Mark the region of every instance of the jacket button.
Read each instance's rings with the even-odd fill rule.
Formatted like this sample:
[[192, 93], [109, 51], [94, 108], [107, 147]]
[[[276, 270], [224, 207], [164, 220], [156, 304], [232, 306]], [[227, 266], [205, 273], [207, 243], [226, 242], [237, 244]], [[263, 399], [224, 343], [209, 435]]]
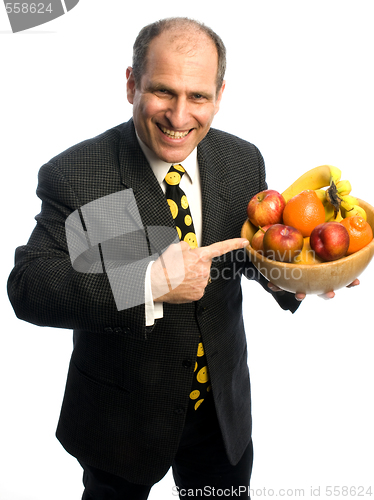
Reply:
[[113, 333], [113, 329], [110, 327], [106, 327], [105, 329], [104, 327], [104, 332], [108, 334], [111, 333]]
[[192, 361], [189, 359], [185, 359], [184, 361], [183, 359], [182, 366], [185, 368], [190, 368], [192, 365]]
[[118, 327], [114, 328], [114, 333], [122, 333], [122, 328], [121, 327]]

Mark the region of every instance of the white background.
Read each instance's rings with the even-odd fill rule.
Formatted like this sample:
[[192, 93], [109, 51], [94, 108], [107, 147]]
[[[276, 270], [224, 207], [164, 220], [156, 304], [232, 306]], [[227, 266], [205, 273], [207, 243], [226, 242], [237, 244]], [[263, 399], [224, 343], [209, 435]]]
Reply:
[[[81, 498], [81, 469], [54, 438], [72, 345], [71, 332], [34, 326], [17, 320], [6, 296], [6, 280], [12, 268], [15, 247], [26, 243], [41, 205], [35, 194], [38, 170], [43, 163], [70, 146], [129, 119], [132, 110], [125, 97], [125, 69], [131, 64], [132, 44], [142, 26], [157, 19], [174, 15], [193, 17], [208, 24], [220, 34], [228, 48], [227, 84], [222, 105], [213, 125], [255, 143], [264, 155], [269, 187], [281, 191], [307, 169], [326, 163], [338, 166], [353, 185], [352, 193], [374, 204], [373, 101], [374, 75], [372, 68], [374, 41], [372, 2], [368, 1], [239, 0], [225, 3], [214, 0], [179, 2], [144, 2], [83, 0], [72, 11], [56, 20], [23, 33], [12, 34], [5, 10], [0, 5], [1, 97], [2, 240], [1, 287], [2, 328], [0, 358], [1, 401], [0, 450], [1, 465], [0, 500], [72, 500]], [[309, 296], [295, 315], [280, 310], [274, 301], [254, 283], [243, 283], [245, 318], [249, 347], [249, 364], [252, 379], [255, 459], [252, 484], [258, 496], [282, 495], [291, 496], [296, 488], [304, 489], [304, 498], [314, 498], [309, 490], [319, 488], [323, 499], [325, 486], [374, 487], [373, 362], [372, 288], [374, 263], [362, 274], [360, 288], [339, 290], [331, 302]], [[151, 492], [150, 499], [176, 498], [172, 493], [173, 482], [170, 472]]]

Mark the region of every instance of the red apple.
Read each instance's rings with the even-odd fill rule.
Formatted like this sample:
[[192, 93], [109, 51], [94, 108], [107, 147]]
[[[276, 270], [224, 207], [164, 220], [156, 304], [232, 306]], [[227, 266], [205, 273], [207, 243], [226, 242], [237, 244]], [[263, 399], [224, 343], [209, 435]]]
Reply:
[[272, 225], [267, 225], [265, 226], [260, 228], [253, 236], [251, 241], [251, 245], [253, 249], [259, 252], [263, 253], [263, 239], [265, 234], [267, 230]]
[[344, 226], [340, 223], [331, 221], [332, 222], [327, 222], [317, 225], [313, 230], [310, 236], [310, 245], [318, 257], [325, 261], [331, 261], [340, 259], [346, 255], [349, 245], [350, 240], [348, 232]]
[[298, 229], [282, 224], [273, 224], [266, 232], [263, 239], [263, 244], [265, 256], [273, 260], [284, 262], [292, 262], [295, 257], [300, 254], [303, 247], [304, 241], [303, 235]]
[[281, 194], [274, 190], [265, 190], [252, 197], [247, 206], [247, 212], [248, 218], [256, 227], [280, 223], [282, 222], [282, 216], [284, 208], [286, 204], [285, 200]]

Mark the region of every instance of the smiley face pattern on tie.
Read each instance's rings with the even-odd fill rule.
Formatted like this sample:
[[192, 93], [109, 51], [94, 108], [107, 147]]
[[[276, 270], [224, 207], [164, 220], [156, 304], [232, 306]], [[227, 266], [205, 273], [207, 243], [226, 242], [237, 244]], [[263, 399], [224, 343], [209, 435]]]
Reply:
[[198, 245], [188, 201], [185, 194], [179, 185], [185, 170], [181, 165], [172, 165], [165, 177], [166, 186], [166, 190], [165, 194], [173, 217], [180, 240], [186, 241], [190, 246], [192, 248], [196, 248]]
[[192, 389], [190, 393], [190, 399], [192, 403], [195, 410], [197, 410], [203, 401], [205, 400], [211, 389], [209, 375], [206, 358], [203, 345], [200, 340], [198, 347], [197, 356], [197, 360], [195, 364], [193, 384]]
[[[166, 190], [165, 194], [173, 217], [180, 240], [186, 241], [192, 248], [197, 248], [198, 245], [188, 201], [186, 196], [179, 184], [185, 171], [182, 165], [172, 165], [165, 177], [166, 186]], [[190, 400], [193, 406], [194, 410], [197, 410], [210, 391], [209, 376], [206, 358], [203, 345], [200, 338], [197, 355], [197, 360], [195, 366], [193, 383], [190, 394]]]

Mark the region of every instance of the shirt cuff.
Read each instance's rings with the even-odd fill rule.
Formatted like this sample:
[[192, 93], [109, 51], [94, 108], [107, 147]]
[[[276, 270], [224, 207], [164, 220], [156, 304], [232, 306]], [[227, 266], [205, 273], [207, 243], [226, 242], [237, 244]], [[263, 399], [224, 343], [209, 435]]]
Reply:
[[163, 302], [158, 302], [156, 303], [153, 301], [151, 283], [151, 268], [154, 261], [151, 261], [148, 266], [146, 271], [145, 280], [145, 318], [146, 326], [150, 326], [154, 325], [156, 319], [161, 319], [163, 316]]

